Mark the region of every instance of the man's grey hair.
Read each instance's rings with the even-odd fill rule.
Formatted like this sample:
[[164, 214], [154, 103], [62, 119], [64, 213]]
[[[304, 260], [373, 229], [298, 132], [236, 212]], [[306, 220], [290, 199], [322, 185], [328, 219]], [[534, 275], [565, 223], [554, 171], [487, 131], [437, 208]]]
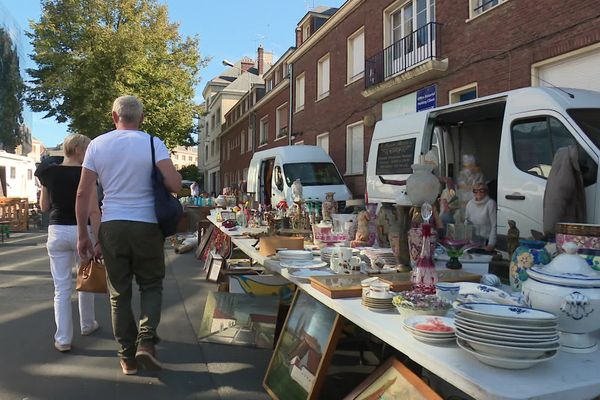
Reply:
[[112, 111], [117, 113], [119, 120], [125, 123], [137, 123], [141, 122], [142, 117], [143, 113], [143, 104], [134, 96], [130, 96], [128, 95], [119, 97], [114, 101]]

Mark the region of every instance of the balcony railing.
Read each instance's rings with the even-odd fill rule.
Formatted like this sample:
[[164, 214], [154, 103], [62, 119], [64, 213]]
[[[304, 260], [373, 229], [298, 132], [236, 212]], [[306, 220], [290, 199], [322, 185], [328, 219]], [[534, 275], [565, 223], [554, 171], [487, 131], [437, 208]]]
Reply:
[[438, 59], [441, 55], [441, 23], [431, 22], [414, 31], [386, 48], [381, 52], [365, 61], [365, 89], [383, 82], [390, 77], [400, 74], [429, 59]]

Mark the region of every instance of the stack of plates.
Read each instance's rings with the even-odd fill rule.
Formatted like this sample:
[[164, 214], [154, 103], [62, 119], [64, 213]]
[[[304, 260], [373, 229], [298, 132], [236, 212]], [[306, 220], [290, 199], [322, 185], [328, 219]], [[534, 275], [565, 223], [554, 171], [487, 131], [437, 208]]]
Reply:
[[451, 318], [428, 315], [420, 315], [404, 319], [404, 327], [408, 332], [412, 334], [415, 339], [422, 341], [426, 343], [436, 344], [452, 342], [456, 341], [454, 320]]
[[393, 296], [396, 294], [391, 292], [384, 298], [373, 297], [369, 295], [369, 291], [365, 291], [367, 292], [362, 294], [362, 305], [366, 307], [372, 311], [386, 311], [394, 309], [395, 307], [392, 302]]
[[560, 346], [557, 328], [558, 324], [558, 319], [554, 314], [543, 311], [520, 306], [500, 304], [466, 303], [457, 306], [455, 310], [456, 316], [455, 322], [457, 342], [460, 347], [474, 356], [483, 363], [501, 368], [514, 369], [523, 369], [551, 359], [555, 357]]
[[[327, 263], [330, 263], [332, 253], [336, 247], [325, 247], [320, 250], [320, 252], [321, 260]], [[352, 248], [352, 255], [354, 256], [358, 256], [361, 252], [357, 249]]]
[[313, 256], [312, 251], [306, 250], [279, 250], [277, 254], [278, 259], [283, 262], [287, 261], [302, 260], [313, 260]]

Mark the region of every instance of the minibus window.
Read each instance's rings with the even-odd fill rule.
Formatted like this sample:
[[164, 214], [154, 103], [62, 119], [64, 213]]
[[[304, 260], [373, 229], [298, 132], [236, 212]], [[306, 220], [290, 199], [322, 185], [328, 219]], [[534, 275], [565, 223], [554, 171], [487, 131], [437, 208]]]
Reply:
[[288, 163], [283, 166], [286, 185], [291, 186], [296, 179], [300, 179], [303, 186], [336, 185], [340, 185], [344, 183], [334, 164], [330, 163]]

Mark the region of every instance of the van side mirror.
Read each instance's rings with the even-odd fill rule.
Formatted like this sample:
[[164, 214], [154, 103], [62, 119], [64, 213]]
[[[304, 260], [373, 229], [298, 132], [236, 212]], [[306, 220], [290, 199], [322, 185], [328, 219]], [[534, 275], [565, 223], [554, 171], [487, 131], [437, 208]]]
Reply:
[[278, 190], [282, 191], [283, 189], [283, 179], [282, 175], [281, 168], [280, 166], [276, 166], [274, 170], [274, 181], [276, 186]]

